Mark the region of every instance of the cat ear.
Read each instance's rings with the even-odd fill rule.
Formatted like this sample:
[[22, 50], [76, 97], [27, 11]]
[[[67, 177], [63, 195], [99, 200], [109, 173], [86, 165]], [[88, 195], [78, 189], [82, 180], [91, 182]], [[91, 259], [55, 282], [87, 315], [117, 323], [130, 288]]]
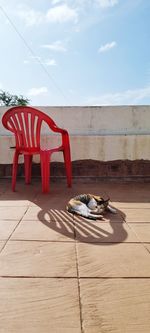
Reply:
[[110, 200], [110, 198], [107, 198], [106, 200], [103, 198], [99, 196], [93, 195], [94, 199], [99, 203], [101, 204], [108, 203]]
[[110, 198], [105, 199], [101, 197], [99, 200], [99, 201], [101, 204], [105, 204], [109, 203], [110, 199]]
[[108, 203], [110, 200], [110, 198], [109, 198], [105, 200], [104, 199], [104, 203]]
[[93, 196], [94, 198], [97, 202], [103, 200], [100, 196], [94, 195]]
[[95, 195], [93, 196], [94, 198], [97, 202], [98, 203], [99, 203], [103, 204], [105, 201], [102, 197]]

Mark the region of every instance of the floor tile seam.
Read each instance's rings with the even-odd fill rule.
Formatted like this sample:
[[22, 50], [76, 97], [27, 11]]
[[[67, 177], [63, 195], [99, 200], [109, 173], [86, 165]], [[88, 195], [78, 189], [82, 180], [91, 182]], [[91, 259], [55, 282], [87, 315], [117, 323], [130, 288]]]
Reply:
[[138, 276], [111, 276], [113, 277], [109, 276], [111, 277], [105, 276], [81, 276], [80, 275], [79, 280], [85, 280], [83, 279], [88, 280], [88, 279], [91, 280], [102, 280], [100, 279], [105, 280], [103, 279], [112, 280], [144, 280], [142, 279], [150, 280], [150, 276], [142, 276], [144, 277]]
[[[130, 223], [146, 223], [150, 223], [150, 219], [148, 222], [146, 221], [144, 221], [144, 219], [140, 221], [135, 221], [137, 220], [133, 221], [129, 221], [130, 219], [131, 218], [127, 218], [129, 217], [125, 214], [124, 213], [125, 216], [122, 215], [123, 221]], [[144, 208], [144, 210], [145, 210], [145, 209]], [[128, 221], [127, 221], [127, 220], [128, 220]]]
[[21, 222], [28, 209], [29, 208], [27, 208], [23, 215], [14, 228], [8, 238], [3, 246], [0, 251], [0, 255], [7, 244], [10, 239], [12, 235], [15, 231]]
[[125, 217], [123, 217], [123, 222], [128, 223], [126, 224], [130, 223], [128, 224], [132, 223], [133, 224], [134, 223], [139, 224], [146, 223], [150, 223], [150, 221], [143, 221], [145, 220], [138, 221], [136, 220], [130, 221], [127, 216]]
[[41, 243], [57, 243], [61, 244], [59, 243], [65, 244], [63, 243], [69, 244], [73, 244], [71, 243], [75, 244], [75, 240], [68, 241], [66, 240], [62, 241], [54, 240], [38, 240], [22, 239], [16, 239], [12, 238], [14, 239], [9, 239], [9, 243], [14, 242], [26, 242], [30, 243], [28, 242]]
[[1, 278], [4, 279], [6, 278], [11, 279], [59, 279], [72, 280], [70, 279], [74, 280], [78, 280], [78, 277], [76, 276], [49, 276], [35, 275], [37, 276], [33, 275], [0, 275], [0, 280]]
[[[110, 207], [112, 205], [116, 210], [116, 212], [119, 216], [119, 218], [120, 216], [123, 221], [123, 216], [121, 212], [119, 211], [121, 207], [119, 207], [119, 208], [115, 206], [111, 200], [110, 201]], [[109, 198], [109, 195], [108, 196]], [[112, 214], [113, 214], [113, 213], [112, 212]]]
[[127, 223], [139, 223], [137, 224], [144, 223], [142, 224], [146, 223], [150, 223], [150, 219], [149, 221], [140, 220], [142, 221], [133, 220], [131, 221], [127, 219], [129, 218], [126, 218], [123, 220]]
[[142, 240], [138, 235], [134, 229], [134, 228], [131, 227], [131, 222], [130, 224], [125, 220], [126, 223], [129, 228], [134, 234], [137, 239], [141, 245], [146, 251], [150, 256], [150, 251], [147, 247], [147, 246], [144, 245], [146, 244], [148, 244], [142, 241]]
[[[150, 280], [150, 276], [114, 276], [110, 277], [106, 276], [79, 276], [81, 277], [73, 276], [44, 276], [36, 275], [38, 276], [30, 275], [0, 275], [0, 279], [6, 279], [4, 278], [11, 279], [53, 279], [76, 280], [105, 280], [103, 279], [108, 280]], [[81, 286], [80, 287], [81, 289]]]
[[[113, 244], [111, 245], [118, 244], [127, 246], [131, 244], [135, 245], [134, 244], [138, 245], [139, 243], [141, 246], [141, 241], [137, 241], [139, 240], [135, 241], [131, 242], [132, 241], [128, 242], [127, 241], [119, 242], [121, 241], [116, 242], [118, 241], [114, 242], [110, 241], [110, 242], [105, 241], [103, 242], [94, 242], [86, 241], [88, 242], [84, 241], [76, 240], [76, 243], [77, 245], [82, 244], [89, 244], [87, 243], [92, 244], [104, 244], [102, 245]], [[150, 244], [150, 241], [148, 242], [143, 241], [142, 243], [145, 244]]]
[[132, 224], [150, 224], [150, 222], [144, 221], [128, 221], [124, 220], [125, 223]]
[[[150, 210], [150, 207], [133, 207], [121, 206], [116, 207], [119, 209], [121, 208], [125, 210], [142, 210], [140, 209], [145, 210]], [[121, 214], [120, 212], [119, 214]]]
[[[9, 243], [14, 242], [24, 242], [45, 243], [60, 243], [65, 244], [63, 243], [71, 244], [75, 244], [75, 241], [78, 244], [111, 244], [111, 245], [116, 244], [123, 244], [127, 245], [132, 244], [141, 244], [141, 242], [139, 241], [128, 242], [126, 241], [122, 242], [118, 241], [111, 242], [107, 241], [103, 242], [99, 241], [83, 241], [72, 239], [74, 240], [66, 240], [62, 241], [56, 240], [52, 240], [34, 239], [23, 239], [11, 238], [13, 239], [9, 239]], [[144, 242], [146, 241], [142, 242], [145, 244], [150, 244], [150, 240], [148, 243], [148, 241]], [[7, 241], [7, 239], [0, 239], [0, 241]]]
[[21, 219], [22, 221], [22, 216], [20, 219], [16, 218], [18, 219], [14, 218], [16, 219], [12, 218], [6, 218], [0, 219], [0, 223], [1, 222], [7, 221], [5, 222], [10, 221], [18, 221], [19, 219], [19, 223]]
[[[132, 244], [141, 244], [141, 242], [139, 241], [132, 241], [134, 242], [128, 241], [122, 241], [124, 242], [117, 241], [111, 242], [113, 241], [96, 241], [83, 241], [72, 239], [74, 240], [65, 241], [67, 240], [62, 241], [56, 240], [45, 240], [25, 239], [18, 239], [12, 238], [8, 240], [10, 241], [9, 242], [9, 243], [14, 242], [24, 242], [45, 243], [58, 243], [65, 244], [63, 243], [70, 244], [75, 244], [75, 241], [78, 244], [100, 244], [104, 245], [109, 244], [115, 245], [113, 244], [123, 244], [127, 245]], [[145, 241], [142, 243], [149, 245], [150, 243], [150, 241]], [[7, 241], [8, 239], [1, 239], [0, 237], [0, 241]]]
[[[84, 241], [76, 240], [76, 243], [79, 244], [104, 244], [102, 245], [110, 244], [114, 245], [115, 244], [122, 244], [126, 245], [135, 244], [141, 244], [141, 242], [139, 241], [132, 241], [134, 242], [128, 241], [112, 241], [114, 242], [110, 241]], [[146, 244], [150, 244], [150, 241], [145, 241], [142, 243]]]
[[81, 289], [79, 277], [79, 272], [78, 257], [77, 247], [76, 238], [76, 234], [75, 221], [75, 217], [73, 214], [73, 219], [74, 231], [75, 247], [75, 257], [76, 265], [77, 277], [78, 293], [79, 310], [80, 314], [80, 325], [81, 333], [84, 333], [83, 324], [83, 313], [82, 309], [81, 294]]
[[37, 190], [32, 200], [31, 202], [30, 200], [31, 204], [31, 206], [29, 203], [29, 207], [32, 207], [32, 205], [36, 199], [39, 194], [39, 191]]

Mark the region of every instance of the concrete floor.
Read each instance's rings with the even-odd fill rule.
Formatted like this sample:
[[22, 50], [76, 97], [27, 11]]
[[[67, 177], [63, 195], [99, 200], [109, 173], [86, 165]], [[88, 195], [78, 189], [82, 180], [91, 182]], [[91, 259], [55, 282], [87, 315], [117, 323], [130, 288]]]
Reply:
[[[65, 183], [51, 183], [51, 193], [47, 195], [41, 194], [41, 182], [33, 181], [32, 185], [25, 185], [23, 180], [17, 182], [17, 191], [12, 194], [9, 180], [0, 180], [0, 333], [102, 333], [150, 333], [150, 183], [117, 183], [112, 182], [90, 183], [77, 183], [73, 185], [72, 189], [68, 189]], [[113, 205], [117, 208], [117, 215], [108, 213], [104, 215], [104, 219], [96, 222], [73, 216], [66, 212], [65, 207], [67, 202], [71, 197], [83, 193], [92, 193], [110, 197]]]

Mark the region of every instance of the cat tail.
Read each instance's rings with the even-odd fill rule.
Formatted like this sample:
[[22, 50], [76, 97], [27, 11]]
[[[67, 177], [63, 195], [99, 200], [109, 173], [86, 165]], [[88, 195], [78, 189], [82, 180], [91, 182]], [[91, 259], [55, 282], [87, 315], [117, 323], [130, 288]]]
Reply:
[[[97, 219], [103, 219], [103, 216], [99, 214], [97, 214], [96, 215], [92, 213], [89, 213], [88, 217], [85, 218], [88, 218], [93, 220], [97, 220]], [[85, 216], [84, 217], [85, 217]]]

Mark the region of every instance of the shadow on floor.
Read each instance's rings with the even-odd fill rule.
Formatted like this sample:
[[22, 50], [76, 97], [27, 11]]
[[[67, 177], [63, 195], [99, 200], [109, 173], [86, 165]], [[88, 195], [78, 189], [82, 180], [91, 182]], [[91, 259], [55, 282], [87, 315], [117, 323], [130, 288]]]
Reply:
[[117, 214], [114, 216], [117, 216], [117, 222], [115, 222], [115, 217], [110, 214], [107, 220], [107, 212], [104, 219], [100, 220], [94, 221], [70, 214], [62, 210], [52, 209], [46, 210], [48, 209], [42, 209], [38, 214], [38, 220], [49, 228], [65, 236], [76, 240], [80, 242], [87, 242], [96, 244], [109, 245], [109, 243], [119, 243], [125, 241], [128, 235], [126, 230], [124, 228], [125, 224], [123, 218], [123, 212], [117, 210]]
[[17, 190], [15, 193], [11, 192], [11, 188], [10, 181], [6, 183], [2, 182], [5, 187], [1, 187], [1, 193], [0, 200], [27, 200], [37, 205], [40, 209], [38, 216], [38, 220], [46, 226], [59, 233], [74, 240], [74, 239], [80, 242], [87, 242], [102, 245], [106, 245], [124, 242], [128, 236], [125, 220], [126, 217], [123, 211], [117, 210], [117, 215], [106, 213], [103, 221], [97, 220], [96, 222], [72, 215], [65, 211], [65, 206], [70, 198], [80, 193], [87, 193], [87, 187], [89, 193], [100, 194], [109, 196], [113, 202], [125, 202], [129, 203], [136, 202], [148, 202], [150, 186], [150, 183], [120, 183], [104, 182], [89, 184], [90, 183], [78, 184], [74, 184], [71, 189], [66, 188], [66, 185], [62, 183], [57, 183], [51, 184], [51, 193], [45, 196], [41, 192], [41, 182], [36, 182], [27, 187], [24, 183], [24, 179], [17, 184]]

